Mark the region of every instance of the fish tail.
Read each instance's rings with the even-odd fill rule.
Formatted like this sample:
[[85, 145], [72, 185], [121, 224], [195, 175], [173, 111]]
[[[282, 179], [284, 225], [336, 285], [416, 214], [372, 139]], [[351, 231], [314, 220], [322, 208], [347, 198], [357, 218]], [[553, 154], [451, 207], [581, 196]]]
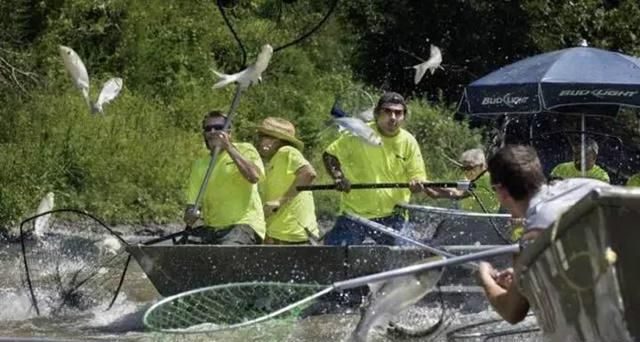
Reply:
[[221, 88], [235, 81], [235, 77], [233, 77], [233, 75], [224, 74], [212, 69], [212, 72], [221, 79], [218, 82], [214, 84], [212, 88], [215, 89]]

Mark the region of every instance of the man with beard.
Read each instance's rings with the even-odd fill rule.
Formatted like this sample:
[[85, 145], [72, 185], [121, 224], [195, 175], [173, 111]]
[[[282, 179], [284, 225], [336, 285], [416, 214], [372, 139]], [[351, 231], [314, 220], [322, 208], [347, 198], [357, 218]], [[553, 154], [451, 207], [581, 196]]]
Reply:
[[[397, 204], [409, 202], [411, 194], [426, 191], [421, 183], [427, 180], [424, 163], [419, 146], [412, 134], [402, 128], [407, 117], [407, 107], [404, 99], [399, 93], [387, 92], [381, 96], [374, 110], [374, 120], [370, 125], [373, 130], [381, 136], [382, 146], [374, 146], [367, 143], [357, 136], [345, 134], [329, 145], [323, 155], [323, 161], [328, 174], [333, 178], [337, 188], [341, 192], [340, 215], [337, 219], [333, 228], [325, 237], [325, 245], [354, 245], [361, 244], [367, 236], [379, 243], [391, 245], [395, 242], [393, 238], [348, 219], [344, 214], [352, 214], [361, 216], [400, 231], [406, 222], [406, 215], [393, 211]], [[385, 183], [388, 182], [410, 182], [410, 189], [373, 189], [350, 191], [350, 183]]]
[[202, 199], [202, 214], [205, 225], [189, 231], [190, 242], [213, 244], [234, 245], [259, 244], [265, 236], [265, 224], [261, 200], [258, 191], [258, 182], [264, 178], [264, 168], [258, 153], [252, 144], [231, 141], [231, 135], [223, 130], [227, 119], [225, 114], [219, 111], [211, 111], [205, 115], [202, 124], [204, 141], [208, 150], [207, 155], [196, 160], [193, 164], [186, 190], [187, 207], [184, 216], [185, 223], [190, 227], [199, 219], [199, 213], [193, 208], [211, 158], [211, 153], [216, 147], [221, 149]]

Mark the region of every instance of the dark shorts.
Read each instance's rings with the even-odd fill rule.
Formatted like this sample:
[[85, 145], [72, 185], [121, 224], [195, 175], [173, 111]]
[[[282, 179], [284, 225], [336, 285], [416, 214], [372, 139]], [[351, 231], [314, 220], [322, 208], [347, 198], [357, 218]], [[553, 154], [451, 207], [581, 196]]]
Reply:
[[236, 224], [220, 229], [216, 229], [212, 227], [203, 226], [192, 229], [189, 233], [187, 244], [204, 244], [227, 245], [252, 245], [261, 243], [261, 239], [250, 225], [244, 224]]
[[[339, 216], [336, 221], [332, 229], [325, 237], [325, 245], [341, 245], [345, 246], [352, 245], [360, 245], [366, 237], [372, 238], [377, 244], [386, 245], [396, 245], [396, 239], [389, 235], [379, 232], [357, 222], [351, 220], [344, 216]], [[404, 227], [406, 222], [404, 215], [398, 213], [390, 216], [372, 219], [371, 220], [391, 228], [397, 231], [401, 231]]]

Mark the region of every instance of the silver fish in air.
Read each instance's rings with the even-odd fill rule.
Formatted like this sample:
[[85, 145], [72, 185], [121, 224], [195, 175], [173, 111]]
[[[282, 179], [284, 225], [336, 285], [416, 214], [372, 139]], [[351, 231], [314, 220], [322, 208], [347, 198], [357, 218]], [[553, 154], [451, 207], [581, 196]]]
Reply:
[[59, 48], [59, 52], [63, 60], [66, 69], [70, 74], [75, 85], [81, 92], [88, 106], [92, 113], [103, 113], [103, 106], [116, 98], [122, 89], [123, 85], [123, 79], [116, 77], [110, 79], [105, 82], [96, 102], [92, 103], [90, 96], [90, 86], [89, 77], [85, 65], [77, 53], [73, 49], [61, 45]]
[[258, 55], [255, 64], [250, 66], [239, 72], [232, 74], [224, 74], [214, 70], [211, 71], [222, 79], [213, 85], [213, 89], [221, 88], [231, 83], [236, 82], [241, 88], [246, 89], [251, 85], [262, 81], [261, 75], [267, 68], [273, 53], [273, 49], [271, 45], [267, 44], [262, 46], [261, 51]]
[[[395, 278], [385, 282], [369, 284], [371, 292], [369, 296], [368, 304], [358, 323], [356, 328], [349, 337], [348, 342], [367, 342], [370, 331], [378, 327], [384, 327], [388, 325], [390, 320], [404, 310], [415, 304], [427, 294], [438, 282], [443, 272], [443, 269], [436, 269], [423, 272]], [[435, 261], [443, 259], [439, 256], [435, 256], [419, 262], [422, 263]]]
[[345, 130], [358, 137], [364, 141], [374, 146], [382, 146], [382, 140], [378, 134], [366, 123], [362, 120], [358, 118], [350, 116], [341, 109], [339, 107], [339, 101], [336, 101], [331, 110], [331, 114], [333, 118], [333, 122], [338, 125], [339, 130]]
[[[36, 211], [36, 215], [39, 215], [49, 211], [53, 210], [54, 204], [54, 193], [49, 191], [42, 199]], [[36, 218], [34, 224], [34, 234], [37, 236], [43, 236], [45, 232], [48, 228], [51, 214], [47, 214]]]
[[431, 70], [430, 71], [432, 75], [438, 67], [443, 68], [439, 65], [442, 63], [442, 55], [440, 49], [434, 45], [430, 45], [430, 56], [428, 60], [422, 63], [412, 66], [415, 70], [414, 83], [417, 85], [421, 80], [425, 74], [427, 70]]

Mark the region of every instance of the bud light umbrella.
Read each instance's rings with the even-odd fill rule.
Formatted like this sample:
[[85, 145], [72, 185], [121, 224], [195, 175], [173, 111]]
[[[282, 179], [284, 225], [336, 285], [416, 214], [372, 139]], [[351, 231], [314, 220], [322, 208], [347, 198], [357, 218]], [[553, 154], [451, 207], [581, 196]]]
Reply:
[[[556, 112], [582, 114], [582, 131], [586, 130], [584, 115], [616, 115], [621, 107], [640, 107], [640, 59], [619, 53], [585, 46], [569, 48], [536, 55], [503, 67], [471, 83], [466, 87], [457, 111], [467, 115], [534, 114], [545, 112]], [[584, 134], [582, 134], [583, 153], [581, 158], [584, 172]]]

